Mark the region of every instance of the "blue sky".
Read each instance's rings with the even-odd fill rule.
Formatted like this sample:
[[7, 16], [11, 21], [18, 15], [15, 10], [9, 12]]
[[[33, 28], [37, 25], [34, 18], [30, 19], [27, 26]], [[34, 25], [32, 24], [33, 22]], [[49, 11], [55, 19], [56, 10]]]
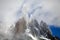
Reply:
[[60, 38], [60, 27], [54, 26], [55, 25], [50, 25], [50, 28], [52, 32], [53, 37], [54, 36], [56, 36]]

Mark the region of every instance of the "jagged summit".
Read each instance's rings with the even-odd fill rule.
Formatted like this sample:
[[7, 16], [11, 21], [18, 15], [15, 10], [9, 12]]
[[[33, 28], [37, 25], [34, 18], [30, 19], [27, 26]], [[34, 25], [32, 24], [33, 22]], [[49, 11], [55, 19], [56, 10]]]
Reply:
[[[32, 20], [30, 23], [28, 23], [28, 25], [26, 25], [26, 21], [24, 20], [24, 18], [21, 19], [16, 23], [16, 27], [18, 31], [17, 33], [21, 33], [23, 29], [24, 30], [24, 27], [26, 27], [25, 31], [26, 30], [25, 32], [24, 32], [22, 34], [25, 33], [24, 37], [22, 37], [23, 40], [25, 38], [27, 40], [28, 39], [28, 40], [40, 40], [40, 38], [41, 36], [45, 37], [45, 38], [49, 36], [47, 34], [49, 32], [51, 34], [50, 30], [49, 30], [48, 25], [45, 22], [41, 21], [39, 25], [38, 21], [35, 19]], [[19, 37], [22, 35], [18, 34]], [[20, 39], [20, 38], [16, 38], [16, 39]], [[28, 30], [31, 30], [28, 32]], [[29, 29], [27, 30], [27, 29]], [[25, 36], [25, 35], [27, 35]], [[20, 36], [19, 35], [20, 35]], [[26, 38], [25, 37], [26, 37]], [[42, 38], [43, 39], [43, 38]], [[47, 38], [48, 39], [48, 38]]]
[[39, 25], [37, 21], [37, 19], [36, 21], [35, 19], [30, 22], [32, 23], [29, 23], [29, 27], [31, 30], [33, 35], [34, 33], [35, 35], [40, 37], [42, 34], [45, 38], [46, 37], [48, 32], [51, 34], [50, 30], [49, 30], [48, 26], [45, 22], [41, 21]]

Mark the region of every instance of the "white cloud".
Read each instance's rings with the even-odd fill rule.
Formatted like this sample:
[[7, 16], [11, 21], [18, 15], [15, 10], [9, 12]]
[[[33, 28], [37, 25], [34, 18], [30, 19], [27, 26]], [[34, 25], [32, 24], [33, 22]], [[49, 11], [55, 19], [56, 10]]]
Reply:
[[[60, 17], [59, 19], [60, 15], [60, 1], [58, 0], [42, 0], [41, 3], [37, 4], [39, 3], [37, 3], [33, 8], [30, 9], [34, 10], [32, 9], [39, 6], [41, 4], [41, 9], [38, 8], [38, 10], [37, 8], [33, 15], [33, 18], [37, 18], [39, 21], [42, 20], [46, 22], [47, 24], [52, 25], [52, 24], [55, 25], [60, 26]], [[57, 19], [58, 20], [55, 19], [56, 17]], [[38, 5], [38, 6], [37, 6], [37, 5]]]
[[[35, 13], [31, 15], [32, 17], [30, 18], [37, 18], [39, 21], [42, 20], [49, 24], [59, 25], [60, 27], [60, 17], [59, 19], [60, 15], [60, 4], [59, 6], [60, 2], [59, 0], [26, 0], [26, 2], [24, 4], [22, 9], [22, 13], [27, 13], [25, 14], [30, 13], [32, 13], [30, 12]], [[21, 6], [24, 0], [0, 0], [0, 23], [2, 21], [4, 24], [10, 26], [11, 25], [16, 21], [17, 17], [16, 16], [18, 10], [19, 12], [19, 9]], [[35, 9], [36, 8], [38, 9], [36, 10], [34, 11], [36, 12], [33, 12], [31, 11]], [[37, 8], [39, 6], [42, 8]], [[21, 10], [21, 9], [20, 8], [20, 10]], [[28, 18], [28, 17], [27, 16], [27, 18]], [[57, 19], [57, 20], [56, 21], [56, 19]]]
[[[59, 0], [46, 0], [44, 1], [44, 0], [42, 1], [42, 4], [43, 6], [42, 5], [43, 13], [45, 11], [45, 13], [43, 14], [44, 18], [43, 17], [41, 17], [44, 21], [47, 22], [48, 24], [53, 24], [54, 25], [60, 26], [60, 18], [59, 17], [60, 17], [60, 1]], [[46, 12], [48, 12], [46, 13]], [[55, 18], [57, 18], [55, 19]], [[45, 19], [45, 20], [44, 19]], [[57, 20], [56, 19], [57, 19]]]
[[[51, 24], [55, 25], [60, 26], [60, 17], [59, 19], [60, 15], [60, 1], [58, 0], [28, 0], [25, 4], [24, 2], [25, 6], [25, 8], [23, 5], [23, 11], [21, 12], [26, 13], [31, 13], [32, 15], [31, 19], [32, 18], [36, 18], [40, 21], [41, 20], [45, 21], [47, 24], [51, 25]], [[54, 19], [57, 18], [57, 20]], [[37, 8], [38, 6], [39, 8]], [[42, 8], [40, 8], [40, 7], [41, 7]], [[34, 10], [35, 9], [37, 10]], [[24, 12], [24, 10], [25, 10], [25, 11]], [[35, 12], [32, 12], [33, 11]]]
[[[7, 30], [13, 23], [14, 25], [14, 23], [16, 20], [16, 13], [17, 11], [20, 7], [23, 1], [24, 0], [0, 0], [0, 25], [1, 23], [3, 27], [2, 28], [2, 30], [7, 31], [5, 30], [9, 31]], [[4, 27], [4, 30], [3, 28]]]

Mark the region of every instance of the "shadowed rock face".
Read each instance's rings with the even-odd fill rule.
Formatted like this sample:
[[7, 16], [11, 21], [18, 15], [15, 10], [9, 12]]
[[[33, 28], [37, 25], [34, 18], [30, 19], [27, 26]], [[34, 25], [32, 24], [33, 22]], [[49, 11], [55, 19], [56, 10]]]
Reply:
[[30, 31], [31, 29], [32, 34], [36, 34], [35, 35], [40, 37], [42, 34], [44, 37], [48, 36], [47, 33], [48, 33], [52, 34], [51, 33], [48, 27], [48, 26], [45, 22], [41, 21], [39, 26], [39, 23], [38, 25], [37, 19], [36, 21], [35, 19], [30, 22], [32, 23], [29, 23]]
[[15, 34], [13, 40], [24, 40], [25, 38], [25, 34], [24, 34], [26, 27], [26, 22], [24, 18], [22, 18], [18, 20], [15, 25]]
[[19, 19], [15, 26], [16, 28], [16, 33], [19, 33], [24, 32], [24, 31], [26, 27], [26, 22], [24, 18], [20, 18], [22, 19]]

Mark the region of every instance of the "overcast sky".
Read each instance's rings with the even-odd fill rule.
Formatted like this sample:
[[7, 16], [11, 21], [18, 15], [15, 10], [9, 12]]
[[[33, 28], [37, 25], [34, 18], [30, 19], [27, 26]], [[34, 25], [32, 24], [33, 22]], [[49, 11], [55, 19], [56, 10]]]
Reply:
[[[60, 27], [60, 0], [34, 0], [36, 1], [32, 0], [26, 0], [24, 4], [23, 2], [25, 1], [23, 0], [0, 0], [0, 23], [2, 23], [9, 26], [12, 25], [16, 20], [18, 16], [19, 18], [20, 12], [18, 11], [22, 10], [22, 15], [23, 14], [27, 13], [25, 14], [30, 13], [34, 13], [32, 14], [31, 14], [31, 18], [37, 18], [39, 20], [37, 21], [42, 20], [46, 22], [46, 23], [50, 25], [50, 24], [59, 25]], [[36, 11], [32, 12], [32, 10], [34, 10]], [[35, 10], [36, 7], [38, 9]], [[23, 7], [22, 5], [23, 3]], [[21, 8], [22, 6], [22, 9]], [[39, 7], [41, 8], [38, 8]]]

